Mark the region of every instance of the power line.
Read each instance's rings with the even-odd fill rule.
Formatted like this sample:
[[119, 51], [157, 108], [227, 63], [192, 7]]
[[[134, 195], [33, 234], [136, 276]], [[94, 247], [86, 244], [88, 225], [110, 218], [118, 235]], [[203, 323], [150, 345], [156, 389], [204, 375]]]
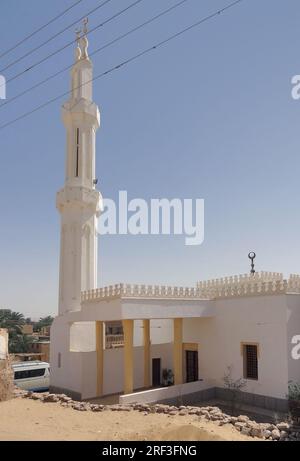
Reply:
[[[91, 53], [90, 52], [90, 57], [91, 57], [107, 48], [121, 40], [140, 29], [151, 23], [187, 2], [188, 0], [182, 0], [158, 14], [139, 25], [135, 27], [127, 32], [117, 37]], [[11, 103], [22, 96], [30, 92], [35, 89], [64, 72], [72, 68], [73, 66], [73, 62], [72, 64], [60, 70], [41, 81], [29, 88], [20, 93], [12, 98], [11, 98], [0, 105], [0, 109], [6, 105]]]
[[[72, 40], [60, 48], [48, 55], [24, 70], [12, 77], [7, 80], [6, 79], [6, 84], [16, 79], [25, 73], [31, 70], [37, 66], [44, 62], [58, 53], [62, 51], [74, 43], [75, 40]], [[93, 28], [89, 30], [86, 34], [86, 35], [90, 34], [101, 27], [113, 20], [130, 9], [145, 0], [136, 0], [128, 6], [107, 19]], [[106, 0], [106, 2], [110, 1], [111, 0]]]
[[15, 49], [23, 43], [38, 33], [64, 15], [73, 8], [83, 1], [84, 0], [77, 0], [76, 2], [66, 9], [56, 16], [33, 32], [28, 35], [18, 42], [13, 46], [1, 54], [0, 57], [1, 58], [9, 53]]
[[[96, 76], [83, 84], [82, 84], [74, 89], [78, 89], [113, 72], [136, 60], [152, 51], [153, 51], [168, 43], [176, 38], [210, 20], [232, 8], [244, 0], [237, 0], [233, 2], [211, 14], [201, 19], [189, 26], [174, 34], [150, 47], [131, 57], [115, 66]], [[72, 90], [63, 93], [51, 99], [29, 111], [10, 121], [0, 127], [0, 131], [1, 130], [32, 114], [38, 111], [52, 103], [70, 94]]]
[[[22, 56], [18, 58], [14, 61], [10, 63], [0, 70], [0, 73], [2, 73], [25, 58], [41, 48], [60, 35], [64, 32], [72, 27], [86, 17], [91, 15], [111, 1], [112, 0], [105, 0], [99, 5], [88, 12], [55, 34], [45, 41], [34, 48], [30, 50]], [[71, 43], [75, 42], [73, 40]]]

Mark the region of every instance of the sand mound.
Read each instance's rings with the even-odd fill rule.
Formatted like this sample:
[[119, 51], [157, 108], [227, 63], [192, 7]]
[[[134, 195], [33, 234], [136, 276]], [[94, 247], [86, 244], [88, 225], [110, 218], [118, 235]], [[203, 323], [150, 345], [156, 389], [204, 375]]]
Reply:
[[225, 439], [221, 437], [211, 433], [213, 431], [206, 430], [202, 428], [197, 427], [191, 424], [186, 425], [182, 425], [167, 431], [162, 431], [156, 435], [154, 440], [167, 441], [224, 441]]

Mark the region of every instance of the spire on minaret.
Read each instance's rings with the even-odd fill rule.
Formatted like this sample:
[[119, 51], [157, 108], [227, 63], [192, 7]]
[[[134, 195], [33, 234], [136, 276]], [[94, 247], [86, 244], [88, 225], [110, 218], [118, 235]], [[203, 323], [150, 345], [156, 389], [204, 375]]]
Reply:
[[87, 37], [88, 31], [88, 18], [85, 18], [83, 22], [82, 28], [77, 28], [75, 32], [76, 34], [76, 38], [77, 46], [75, 50], [75, 63], [72, 68], [71, 72], [72, 78], [71, 85], [72, 91], [71, 100], [78, 99], [84, 99], [92, 101], [92, 69], [93, 67], [88, 55], [88, 41]]
[[76, 47], [75, 54], [75, 59], [76, 61], [85, 60], [89, 60], [88, 51], [88, 41], [87, 37], [88, 31], [88, 18], [83, 19], [83, 26], [82, 30], [77, 28], [75, 31], [76, 35], [77, 49]]
[[81, 55], [82, 55], [80, 47], [80, 44], [81, 30], [77, 28], [75, 31], [76, 37], [77, 46], [75, 50], [75, 60], [78, 61], [81, 59]]

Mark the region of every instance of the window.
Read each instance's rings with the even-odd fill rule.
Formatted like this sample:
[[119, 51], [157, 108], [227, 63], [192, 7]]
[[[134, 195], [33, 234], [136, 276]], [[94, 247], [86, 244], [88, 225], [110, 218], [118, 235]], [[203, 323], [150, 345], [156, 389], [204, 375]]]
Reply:
[[58, 368], [61, 368], [61, 354], [59, 351], [58, 356]]
[[198, 351], [196, 351], [186, 350], [186, 382], [193, 382], [198, 380]]
[[76, 131], [76, 161], [75, 176], [78, 177], [79, 175], [79, 151], [80, 137], [79, 128], [77, 128]]
[[29, 377], [29, 370], [23, 370], [25, 371], [21, 371], [15, 372], [14, 377], [14, 379], [25, 379]]
[[29, 378], [44, 376], [45, 372], [45, 368], [43, 368], [39, 369], [29, 370]]
[[26, 379], [36, 377], [44, 376], [45, 372], [45, 368], [43, 368], [39, 369], [27, 370], [19, 371], [15, 372], [14, 377], [15, 380], [22, 379]]
[[244, 377], [245, 379], [249, 379], [258, 380], [258, 346], [256, 345], [245, 344], [243, 347], [244, 369]]

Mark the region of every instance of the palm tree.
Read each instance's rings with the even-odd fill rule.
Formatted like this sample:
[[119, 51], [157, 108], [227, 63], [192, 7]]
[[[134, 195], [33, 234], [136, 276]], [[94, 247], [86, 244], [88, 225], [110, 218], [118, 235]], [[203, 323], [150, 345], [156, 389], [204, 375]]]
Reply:
[[18, 312], [15, 312], [9, 309], [0, 309], [0, 328], [6, 328], [9, 332], [10, 333], [22, 334], [22, 327], [23, 327], [25, 323], [25, 319], [23, 314]]
[[54, 319], [50, 314], [49, 316], [43, 317], [40, 318], [39, 321], [34, 324], [34, 331], [39, 331], [44, 327], [51, 326], [52, 323]]
[[10, 353], [26, 353], [30, 351], [30, 345], [33, 341], [33, 338], [28, 335], [22, 335], [13, 333], [10, 337], [9, 340], [9, 349]]
[[9, 309], [0, 309], [0, 328], [4, 328], [8, 330], [9, 336], [9, 352], [28, 352], [28, 344], [27, 339], [23, 339], [24, 335], [22, 333], [22, 328], [25, 323], [25, 319], [23, 313], [15, 312]]

